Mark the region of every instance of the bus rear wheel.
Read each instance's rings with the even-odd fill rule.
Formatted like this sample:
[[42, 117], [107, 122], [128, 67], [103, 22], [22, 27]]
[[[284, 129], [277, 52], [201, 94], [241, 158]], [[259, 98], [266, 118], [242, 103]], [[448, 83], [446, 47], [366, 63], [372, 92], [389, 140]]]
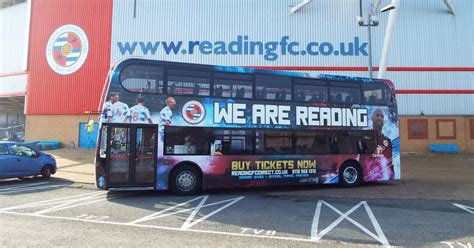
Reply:
[[354, 187], [358, 186], [362, 182], [363, 176], [363, 174], [361, 168], [359, 164], [355, 162], [346, 162], [340, 167], [339, 172], [339, 184], [343, 187]]
[[181, 165], [172, 172], [171, 176], [171, 180], [170, 187], [173, 192], [178, 195], [194, 195], [200, 192], [202, 183], [202, 179], [200, 171], [194, 166], [190, 165]]

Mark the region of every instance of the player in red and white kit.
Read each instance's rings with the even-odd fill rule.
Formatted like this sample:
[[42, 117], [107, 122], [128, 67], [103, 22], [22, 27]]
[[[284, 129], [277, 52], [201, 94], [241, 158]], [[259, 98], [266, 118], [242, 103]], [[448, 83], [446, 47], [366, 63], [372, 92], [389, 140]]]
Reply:
[[144, 105], [145, 101], [144, 97], [139, 97], [137, 100], [137, 104], [129, 109], [129, 114], [126, 119], [126, 122], [137, 123], [153, 123], [151, 117], [149, 110]]
[[365, 167], [365, 181], [372, 181], [389, 180], [395, 178], [394, 168], [392, 163], [393, 147], [391, 139], [383, 134], [382, 130], [384, 125], [385, 117], [385, 112], [380, 108], [378, 108], [373, 111], [371, 118], [373, 124], [373, 128], [376, 133], [376, 147], [371, 156], [366, 158], [366, 161], [360, 161]]

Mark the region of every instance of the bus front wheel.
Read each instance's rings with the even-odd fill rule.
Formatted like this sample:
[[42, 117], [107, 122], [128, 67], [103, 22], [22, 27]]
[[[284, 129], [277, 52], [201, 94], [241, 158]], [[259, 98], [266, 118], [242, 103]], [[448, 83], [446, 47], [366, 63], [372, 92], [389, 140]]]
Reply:
[[363, 174], [361, 168], [359, 164], [355, 162], [346, 162], [340, 167], [339, 172], [339, 184], [343, 187], [355, 187], [359, 185], [362, 181], [363, 177]]
[[171, 183], [170, 187], [173, 192], [178, 195], [192, 195], [197, 194], [201, 190], [202, 180], [201, 174], [199, 170], [195, 166], [189, 165], [181, 165], [172, 172], [171, 177]]

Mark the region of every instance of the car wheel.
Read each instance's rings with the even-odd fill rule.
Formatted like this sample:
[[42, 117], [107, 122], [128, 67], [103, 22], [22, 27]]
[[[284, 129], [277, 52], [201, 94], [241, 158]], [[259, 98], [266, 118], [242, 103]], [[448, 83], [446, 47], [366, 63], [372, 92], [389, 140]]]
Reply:
[[182, 165], [177, 168], [171, 173], [171, 178], [170, 187], [173, 192], [178, 195], [192, 195], [196, 194], [201, 190], [202, 180], [201, 174], [199, 170], [195, 166], [189, 165]]
[[363, 178], [363, 174], [359, 164], [355, 162], [346, 162], [340, 167], [339, 172], [339, 184], [344, 187], [355, 187], [359, 185], [362, 181]]
[[51, 166], [47, 165], [42, 168], [41, 173], [43, 179], [50, 179], [52, 173], [52, 169]]

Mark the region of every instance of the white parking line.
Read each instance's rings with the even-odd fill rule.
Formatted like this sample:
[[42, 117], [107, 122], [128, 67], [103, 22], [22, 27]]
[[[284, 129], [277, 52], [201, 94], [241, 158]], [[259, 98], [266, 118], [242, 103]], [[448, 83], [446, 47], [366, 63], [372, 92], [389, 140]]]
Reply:
[[[33, 214], [38, 215], [61, 210], [87, 204], [93, 203], [99, 201], [107, 200], [107, 198], [104, 198], [97, 200], [89, 202], [86, 200], [91, 200], [96, 199], [107, 193], [108, 192], [97, 192], [95, 193], [85, 197], [69, 200], [57, 202], [53, 202], [58, 204], [58, 205], [42, 210], [38, 211]], [[87, 201], [80, 204], [73, 204], [79, 202], [81, 201]]]
[[[184, 229], [171, 227], [159, 226], [155, 226], [139, 224], [124, 223], [118, 222], [107, 221], [88, 219], [82, 219], [66, 217], [51, 216], [43, 215], [38, 215], [23, 213], [5, 211], [2, 213], [8, 214], [26, 216], [44, 218], [49, 219], [53, 219], [70, 220], [83, 222], [103, 224], [113, 225], [120, 226], [135, 227], [155, 229], [173, 231], [193, 233], [215, 234], [220, 235], [233, 236], [250, 238], [269, 239], [278, 240], [295, 241], [313, 243], [318, 243], [325, 242], [329, 243], [328, 241], [324, 241], [316, 240], [301, 238], [288, 237], [276, 236], [265, 236], [257, 235], [242, 233], [236, 233], [216, 231], [205, 230], [193, 229]], [[361, 245], [362, 248], [365, 245]]]
[[230, 206], [243, 199], [244, 197], [242, 196], [218, 202], [221, 203], [230, 202], [223, 206], [204, 216], [200, 218], [193, 222], [193, 220], [196, 215], [202, 207], [206, 207], [210, 205], [211, 204], [203, 205], [207, 199], [207, 198], [202, 199], [198, 206], [194, 210], [186, 220], [184, 224], [182, 225], [181, 229], [188, 229], [197, 224], [203, 221]]
[[[138, 224], [138, 223], [156, 219], [168, 216], [174, 215], [193, 210], [181, 227], [181, 229], [188, 229], [214, 215], [228, 207], [243, 199], [243, 196], [229, 199], [217, 202], [206, 204], [204, 204], [210, 196], [208, 195], [203, 195], [205, 196], [200, 196], [185, 202], [176, 205], [160, 211], [133, 221], [129, 222], [129, 224]], [[220, 204], [228, 203], [216, 210], [200, 218], [193, 222], [196, 215], [203, 207], [207, 207]], [[199, 200], [201, 200], [197, 206], [177, 211], [170, 211], [176, 208], [187, 205], [192, 202]]]
[[77, 197], [95, 194], [97, 194], [97, 192], [91, 192], [87, 193], [58, 198], [31, 203], [14, 206], [11, 206], [6, 208], [0, 209], [0, 211], [4, 211], [20, 209], [36, 207], [54, 204], [57, 203], [61, 203], [63, 199], [64, 200]]
[[68, 186], [68, 184], [62, 184], [58, 185], [54, 185], [42, 186], [28, 187], [30, 188], [23, 187], [7, 191], [1, 191], [0, 194], [6, 194], [22, 192], [29, 191], [42, 190], [40, 189], [54, 188], [66, 186]]
[[39, 183], [23, 184], [18, 185], [13, 187], [0, 188], [0, 192], [7, 191], [12, 189], [21, 188], [32, 186], [34, 186], [47, 184], [50, 182], [41, 182]]
[[[362, 201], [353, 207], [345, 213], [343, 213], [330, 204], [322, 200], [319, 200], [316, 208], [311, 231], [311, 238], [314, 240], [321, 240], [326, 234], [332, 230], [340, 223], [345, 219], [349, 221], [361, 230], [371, 237], [378, 241], [385, 246], [390, 246], [388, 241], [373, 213], [366, 201]], [[322, 204], [326, 205], [328, 207], [341, 216], [333, 222], [327, 227], [318, 233], [319, 218], [320, 220]], [[363, 205], [375, 229], [377, 234], [372, 233], [372, 232], [358, 222], [348, 216], [359, 208]]]
[[82, 214], [78, 216], [75, 218], [81, 219], [85, 219], [90, 220], [88, 219], [102, 220], [110, 218], [109, 216], [98, 216], [86, 214]]
[[95, 192], [65, 197], [58, 198], [39, 202], [26, 204], [4, 208], [0, 209], [0, 213], [2, 212], [21, 209], [30, 208], [35, 208], [45, 206], [51, 206], [49, 207], [32, 213], [32, 215], [41, 215], [53, 212], [85, 205], [95, 203], [102, 201], [110, 200], [127, 196], [135, 194], [135, 193], [118, 194], [108, 197], [102, 197], [109, 192], [102, 191], [100, 192]]
[[[111, 200], [128, 196], [132, 195], [134, 194], [128, 193], [130, 194], [116, 195], [118, 196], [106, 197], [101, 199], [85, 202], [73, 205], [71, 205], [59, 208], [54, 208], [40, 211], [36, 213], [34, 213], [38, 215], [50, 212], [62, 210], [76, 207], [84, 205], [86, 205], [103, 201], [110, 200]], [[86, 199], [85, 197], [84, 199], [80, 199], [82, 200]], [[70, 204], [68, 203], [69, 204], [64, 204], [66, 205]]]
[[470, 207], [465, 205], [454, 203], [453, 204], [453, 205], [466, 211], [471, 214], [474, 214], [474, 207]]

